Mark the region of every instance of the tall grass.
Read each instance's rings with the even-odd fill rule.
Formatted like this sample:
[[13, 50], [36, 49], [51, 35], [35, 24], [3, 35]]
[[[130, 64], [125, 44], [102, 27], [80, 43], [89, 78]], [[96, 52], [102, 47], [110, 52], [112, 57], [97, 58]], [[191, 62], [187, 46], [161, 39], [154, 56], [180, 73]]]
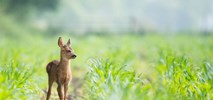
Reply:
[[1, 65], [0, 74], [0, 84], [1, 82], [0, 89], [0, 98], [1, 100], [8, 99], [25, 99], [27, 98], [34, 93], [35, 89], [34, 84], [36, 83], [31, 83], [33, 82], [29, 79], [32, 74], [33, 74], [33, 70], [28, 67], [25, 67], [27, 66], [18, 62], [12, 61], [11, 62], [5, 65]]
[[[210, 79], [213, 75], [213, 73], [212, 66], [207, 62], [202, 63], [205, 65], [198, 65], [198, 66], [192, 63], [192, 61], [190, 61], [190, 59], [184, 56], [178, 56], [170, 54], [171, 55], [166, 55], [161, 58], [159, 63], [156, 67], [159, 73], [159, 79], [160, 79], [165, 90], [167, 94], [170, 94], [172, 98], [179, 99], [208, 99], [212, 98], [212, 80]], [[209, 76], [211, 77], [206, 77], [206, 75]], [[208, 69], [208, 71], [206, 70], [204, 69]]]
[[159, 63], [154, 66], [158, 72], [157, 81], [152, 81], [146, 78], [141, 74], [138, 75], [135, 71], [131, 71], [127, 66], [115, 63], [108, 60], [91, 60], [91, 63], [89, 67], [89, 71], [87, 74], [85, 86], [87, 95], [87, 98], [91, 99], [100, 100], [98, 99], [109, 100], [113, 99], [120, 100], [129, 100], [152, 99], [205, 99], [209, 100], [213, 97], [212, 90], [212, 85], [213, 67], [207, 62], [203, 62], [203, 65], [198, 66], [194, 65], [187, 57], [183, 56], [178, 56], [169, 54], [162, 57], [159, 61]]
[[98, 100], [103, 99], [112, 100], [110, 99], [123, 100], [127, 100], [134, 99], [134, 100], [142, 98], [144, 93], [145, 92], [141, 90], [144, 88], [143, 83], [143, 79], [141, 76], [141, 74], [137, 75], [136, 72], [128, 70], [125, 65], [121, 65], [114, 63], [113, 63], [108, 60], [91, 60], [92, 63], [89, 68], [89, 71], [87, 75], [85, 87], [86, 87], [88, 96], [89, 99], [93, 99]]
[[[83, 90], [83, 98], [95, 100], [125, 100], [158, 99], [162, 100], [169, 99], [204, 99], [211, 100], [213, 97], [213, 69], [212, 36], [207, 37], [195, 36], [186, 36], [167, 37], [155, 35], [139, 36], [130, 35], [112, 36], [114, 35], [98, 36], [94, 35], [88, 36], [72, 36], [64, 35], [61, 37], [71, 38], [72, 45], [78, 57], [74, 60], [71, 61], [71, 67], [74, 80], [70, 86], [69, 94], [73, 95], [73, 91], [76, 87], [74, 81], [84, 79], [83, 83], [83, 87], [79, 87]], [[59, 48], [57, 44], [57, 36], [50, 37], [37, 36], [28, 38], [23, 37], [19, 39], [12, 37], [2, 38], [0, 41], [0, 100], [15, 99], [39, 99], [45, 97], [45, 92], [42, 90], [47, 90], [47, 75], [45, 69], [46, 64], [50, 61], [55, 59], [59, 59]], [[55, 89], [53, 89], [53, 97], [57, 97], [57, 94]]]

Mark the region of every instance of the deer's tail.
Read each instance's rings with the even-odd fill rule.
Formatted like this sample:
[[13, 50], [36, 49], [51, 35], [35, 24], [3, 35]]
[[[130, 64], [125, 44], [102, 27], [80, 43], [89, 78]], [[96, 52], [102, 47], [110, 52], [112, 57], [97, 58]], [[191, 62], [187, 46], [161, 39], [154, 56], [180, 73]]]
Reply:
[[51, 62], [47, 64], [46, 68], [46, 72], [49, 73], [52, 65]]

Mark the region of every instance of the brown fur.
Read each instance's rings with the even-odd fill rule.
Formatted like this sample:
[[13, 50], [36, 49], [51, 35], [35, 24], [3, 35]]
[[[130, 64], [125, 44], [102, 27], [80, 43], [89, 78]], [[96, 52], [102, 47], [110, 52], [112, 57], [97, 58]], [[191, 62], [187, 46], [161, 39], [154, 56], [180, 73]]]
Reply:
[[[64, 45], [62, 40], [61, 37], [59, 37], [58, 42], [59, 47], [61, 48], [60, 56], [60, 61], [56, 60], [54, 60], [48, 63], [46, 67], [46, 70], [48, 74], [48, 89], [47, 96], [46, 100], [49, 100], [50, 98], [51, 93], [51, 89], [53, 82], [56, 82], [58, 85], [57, 89], [60, 100], [66, 100], [68, 93], [67, 95], [69, 84], [72, 78], [71, 74], [70, 63], [70, 59], [72, 59], [76, 58], [76, 54], [75, 56], [73, 49], [70, 46], [70, 41], [69, 39], [66, 45]], [[62, 88], [64, 88], [64, 92], [63, 93]]]

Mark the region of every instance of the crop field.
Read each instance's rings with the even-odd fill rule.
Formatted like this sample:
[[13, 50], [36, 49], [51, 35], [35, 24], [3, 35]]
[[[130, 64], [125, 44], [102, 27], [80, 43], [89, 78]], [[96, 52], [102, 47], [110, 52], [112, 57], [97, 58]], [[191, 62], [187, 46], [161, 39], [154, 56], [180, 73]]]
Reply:
[[[72, 79], [69, 86], [68, 95], [68, 100], [213, 100], [213, 11], [212, 0], [176, 0], [175, 2], [170, 0], [132, 0], [74, 0], [0, 0], [0, 100], [46, 100], [48, 89], [48, 75], [46, 71], [46, 67], [48, 63], [54, 60], [60, 60], [60, 48], [58, 45], [58, 40], [61, 36], [65, 44], [70, 39], [72, 48], [77, 57], [75, 58], [72, 50], [66, 50], [66, 59], [68, 54], [75, 59], [71, 59], [70, 64]], [[52, 87], [52, 91], [50, 100], [59, 100], [56, 82]], [[70, 74], [64, 74], [67, 70], [63, 69], [60, 74], [64, 76]], [[66, 68], [68, 64], [65, 62], [62, 67]], [[61, 78], [66, 81], [65, 77]]]
[[[93, 35], [79, 36], [68, 34], [60, 34], [66, 42], [70, 37], [71, 41], [71, 45], [77, 54], [77, 58], [71, 61], [71, 67], [73, 79], [70, 85], [69, 94], [69, 98], [76, 100], [137, 100], [146, 99], [151, 100], [155, 99], [166, 100], [188, 99], [193, 100], [197, 99], [208, 100], [213, 100], [213, 36], [193, 35], [141, 35], [133, 35], [129, 34], [119, 35]], [[45, 67], [49, 61], [60, 58], [60, 50], [57, 44], [58, 35], [53, 36], [41, 35], [15, 36], [7, 36], [1, 35], [0, 40], [0, 100], [26, 100], [34, 100], [45, 99], [48, 85], [47, 75]], [[57, 100], [56, 84], [54, 84], [51, 99]]]

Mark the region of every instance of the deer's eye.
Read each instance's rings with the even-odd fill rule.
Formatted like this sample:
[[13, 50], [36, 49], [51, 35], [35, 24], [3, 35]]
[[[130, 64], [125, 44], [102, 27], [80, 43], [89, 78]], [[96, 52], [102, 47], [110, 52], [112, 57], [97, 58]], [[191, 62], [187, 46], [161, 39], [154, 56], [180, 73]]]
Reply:
[[67, 50], [67, 52], [71, 52], [71, 50]]

